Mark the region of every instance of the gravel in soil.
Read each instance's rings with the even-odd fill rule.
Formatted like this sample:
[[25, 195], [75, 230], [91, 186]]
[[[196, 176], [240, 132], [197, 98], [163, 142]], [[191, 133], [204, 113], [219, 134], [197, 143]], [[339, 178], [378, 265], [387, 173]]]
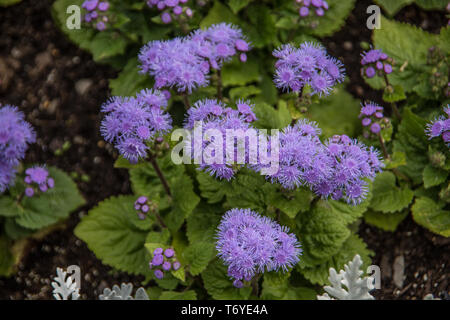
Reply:
[[[90, 55], [80, 50], [63, 36], [53, 23], [50, 12], [51, 0], [33, 1], [29, 0], [10, 8], [0, 10], [0, 103], [18, 105], [36, 129], [39, 137], [38, 142], [29, 149], [26, 161], [30, 163], [43, 163], [56, 166], [77, 177], [76, 181], [88, 204], [69, 218], [64, 229], [55, 231], [40, 241], [35, 240], [30, 243], [25, 257], [19, 266], [17, 274], [9, 278], [0, 278], [0, 299], [52, 299], [51, 282], [57, 267], [66, 267], [75, 263], [81, 267], [82, 276], [81, 299], [97, 299], [103, 288], [122, 282], [131, 282], [137, 287], [143, 279], [115, 271], [101, 263], [80, 239], [73, 236], [73, 229], [87, 210], [109, 196], [131, 192], [126, 171], [113, 168], [114, 150], [99, 137], [99, 107], [109, 96], [107, 79], [114, 77], [116, 73], [111, 68], [94, 63]], [[361, 223], [360, 234], [375, 253], [373, 263], [381, 266], [382, 278], [382, 289], [374, 292], [376, 299], [422, 299], [425, 294], [431, 293], [442, 298], [448, 298], [449, 259], [449, 240], [435, 235], [414, 224], [411, 218], [407, 218], [393, 234]], [[340, 58], [345, 63], [350, 80], [346, 88], [358, 99], [381, 102], [381, 93], [370, 89], [361, 78], [359, 70], [360, 41], [370, 42], [370, 30], [365, 28], [365, 8], [372, 2], [359, 0], [344, 29], [323, 41], [332, 55]], [[425, 12], [414, 6], [407, 6], [396, 15], [396, 19], [415, 24], [431, 32], [438, 32], [440, 26], [447, 24], [444, 13], [432, 11]]]

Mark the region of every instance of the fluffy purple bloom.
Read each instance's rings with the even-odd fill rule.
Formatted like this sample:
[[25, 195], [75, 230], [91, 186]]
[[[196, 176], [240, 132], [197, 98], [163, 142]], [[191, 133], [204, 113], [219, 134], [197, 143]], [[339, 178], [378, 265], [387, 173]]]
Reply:
[[167, 100], [162, 92], [146, 89], [137, 94], [136, 98], [132, 97], [113, 97], [102, 106], [102, 110], [106, 115], [101, 124], [101, 132], [104, 138], [107, 142], [114, 143], [121, 154], [131, 162], [136, 163], [139, 158], [146, 158], [148, 147], [145, 142], [152, 139], [158, 135], [162, 135], [169, 131], [172, 127], [172, 121], [170, 115], [164, 111], [167, 105]]
[[6, 105], [2, 107], [0, 105], [0, 193], [5, 191], [13, 182], [16, 174], [16, 168], [24, 157], [29, 144], [35, 142], [35, 134], [30, 124], [26, 121], [23, 113], [19, 111], [17, 107]]
[[[188, 1], [174, 0], [147, 0], [146, 2], [149, 7], [152, 8], [154, 7], [160, 11], [162, 11], [161, 16], [161, 20], [165, 23], [171, 23], [173, 20], [171, 15], [171, 11], [177, 16], [182, 15], [184, 8], [184, 4]], [[187, 17], [192, 17], [192, 11], [190, 8], [186, 7], [185, 13]]]
[[29, 197], [32, 197], [39, 189], [41, 192], [45, 192], [49, 189], [52, 189], [54, 186], [54, 180], [49, 175], [48, 170], [44, 167], [39, 166], [35, 166], [25, 170], [26, 175], [24, 179], [26, 186], [25, 194]]
[[361, 74], [365, 75], [368, 78], [372, 78], [377, 75], [383, 76], [383, 74], [388, 74], [392, 73], [393, 69], [392, 68], [393, 60], [388, 57], [387, 54], [378, 49], [372, 49], [362, 53], [361, 64], [362, 65]]
[[[235, 171], [232, 165], [238, 163], [239, 145], [234, 139], [232, 146], [228, 146], [230, 150], [227, 150], [227, 136], [236, 133], [238, 136], [247, 134], [247, 130], [251, 129], [249, 123], [255, 121], [256, 117], [253, 111], [253, 106], [250, 102], [241, 100], [237, 101], [237, 110], [226, 106], [225, 104], [217, 100], [205, 99], [198, 102], [188, 110], [184, 123], [184, 128], [193, 131], [190, 135], [184, 142], [189, 145], [192, 151], [190, 156], [195, 157], [195, 149], [202, 151], [199, 161], [199, 168], [220, 179], [230, 180], [234, 176]], [[245, 140], [244, 162], [248, 163], [248, 142]], [[201, 130], [201, 137], [195, 137], [195, 130]]]
[[359, 118], [362, 118], [362, 126], [366, 127], [370, 126], [369, 130], [365, 129], [364, 133], [367, 138], [370, 134], [370, 132], [376, 135], [382, 130], [381, 124], [387, 121], [386, 120], [383, 115], [383, 108], [377, 104], [369, 101], [361, 105], [361, 109], [360, 113]]
[[[150, 209], [154, 210], [156, 209], [154, 204], [146, 197], [145, 196], [141, 196], [136, 200], [134, 204], [134, 208], [136, 211], [138, 215], [139, 219], [144, 220], [147, 214], [149, 213]], [[155, 253], [157, 250], [153, 253], [156, 254], [158, 253]]]
[[164, 276], [164, 272], [168, 272], [172, 269], [175, 271], [181, 267], [180, 263], [175, 259], [175, 253], [173, 249], [169, 248], [165, 250], [162, 248], [156, 248], [153, 253], [153, 257], [151, 262], [149, 264], [150, 269], [155, 269], [154, 274], [157, 279], [162, 279]]
[[325, 11], [329, 9], [328, 3], [326, 1], [320, 0], [306, 0], [300, 1], [296, 0], [295, 2], [299, 4], [300, 6], [299, 10], [299, 15], [304, 18], [305, 17], [309, 16], [311, 12], [315, 12], [316, 16], [320, 17], [324, 15]]
[[88, 23], [92, 23], [92, 26], [96, 28], [98, 31], [102, 31], [106, 29], [108, 20], [107, 12], [109, 8], [109, 2], [105, 1], [93, 0], [85, 0], [82, 6], [87, 12], [84, 17], [84, 21]]
[[273, 54], [278, 60], [275, 65], [276, 69], [275, 73], [274, 82], [276, 86], [284, 91], [300, 92], [305, 85], [309, 85], [313, 90], [312, 94], [323, 95], [328, 95], [333, 86], [343, 81], [345, 77], [345, 71], [342, 63], [338, 60], [328, 55], [325, 49], [321, 46], [316, 44], [305, 42], [298, 49], [290, 45], [284, 45], [275, 50]]
[[219, 256], [228, 267], [228, 274], [234, 281], [235, 287], [241, 287], [243, 280], [250, 281], [255, 274], [273, 270], [277, 271], [281, 270], [286, 271], [297, 264], [302, 251], [295, 235], [289, 232], [288, 227], [283, 227], [266, 217], [261, 216], [257, 213], [249, 209], [230, 209], [223, 217], [218, 229], [216, 248]]
[[445, 114], [440, 116], [436, 118], [431, 122], [427, 124], [425, 131], [429, 138], [430, 139], [441, 136], [445, 143], [450, 149], [450, 105], [447, 105], [443, 110]]
[[163, 271], [162, 271], [158, 269], [157, 268], [154, 272], [155, 277], [160, 280], [163, 279], [164, 275]]

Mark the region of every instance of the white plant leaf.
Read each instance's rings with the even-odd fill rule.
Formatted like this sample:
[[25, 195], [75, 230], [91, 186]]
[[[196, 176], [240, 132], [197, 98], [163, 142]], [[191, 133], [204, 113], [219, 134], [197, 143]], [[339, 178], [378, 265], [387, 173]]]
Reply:
[[104, 289], [103, 294], [99, 295], [99, 300], [149, 300], [148, 296], [144, 288], [141, 287], [137, 289], [136, 294], [134, 299], [131, 295], [134, 286], [130, 283], [127, 284], [122, 282], [121, 287], [114, 285], [112, 289], [106, 288]]
[[53, 295], [56, 300], [71, 300], [77, 300], [80, 296], [79, 292], [79, 288], [77, 285], [76, 281], [61, 268], [57, 268], [57, 275], [52, 283], [53, 291]]

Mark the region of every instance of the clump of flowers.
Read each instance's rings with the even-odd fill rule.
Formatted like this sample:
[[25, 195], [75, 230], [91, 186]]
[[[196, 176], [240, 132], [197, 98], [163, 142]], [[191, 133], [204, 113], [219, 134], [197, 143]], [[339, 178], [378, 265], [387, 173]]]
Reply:
[[385, 53], [378, 49], [372, 49], [362, 53], [361, 63], [362, 67], [361, 70], [361, 74], [366, 76], [368, 78], [372, 78], [376, 75], [384, 77], [386, 75], [392, 73], [393, 69], [393, 65], [394, 61]]
[[44, 193], [50, 189], [54, 188], [55, 182], [53, 178], [49, 176], [48, 170], [40, 166], [30, 168], [26, 169], [25, 173], [26, 175], [24, 181], [26, 185], [25, 192], [24, 192], [27, 197], [32, 197], [39, 192]]
[[364, 128], [363, 134], [367, 138], [372, 134], [377, 135], [381, 132], [382, 128], [389, 124], [389, 119], [385, 118], [383, 112], [384, 108], [373, 102], [367, 102], [361, 105], [361, 109], [359, 117], [363, 119], [361, 121]]
[[[277, 172], [265, 177], [273, 183], [280, 183], [284, 189], [294, 189], [304, 185], [309, 188], [322, 198], [331, 198], [335, 200], [344, 199], [349, 203], [358, 204], [364, 199], [367, 192], [367, 183], [363, 180], [366, 178], [373, 179], [377, 172], [381, 171], [382, 164], [380, 160], [378, 151], [372, 148], [368, 149], [365, 145], [344, 135], [331, 138], [324, 144], [320, 141], [319, 136], [321, 132], [316, 123], [305, 120], [300, 120], [293, 126], [285, 127], [280, 135], [279, 158], [279, 168]], [[264, 166], [254, 166], [255, 171], [259, 171]]]
[[290, 233], [288, 228], [280, 225], [268, 218], [260, 216], [259, 214], [249, 209], [230, 209], [223, 217], [218, 229], [216, 248], [219, 256], [228, 267], [228, 275], [234, 280], [233, 285], [238, 288], [242, 288], [244, 285], [243, 281], [249, 281], [258, 273], [268, 272], [273, 270], [277, 271], [281, 270], [286, 271], [297, 264], [302, 251], [299, 243], [294, 234]]
[[[217, 178], [229, 180], [233, 177], [236, 171], [236, 167], [232, 163], [238, 163], [239, 145], [233, 141], [233, 147], [228, 147], [228, 151], [226, 146], [227, 136], [231, 134], [231, 129], [240, 131], [233, 131], [245, 135], [246, 130], [250, 129], [249, 124], [257, 119], [253, 111], [253, 106], [250, 102], [241, 100], [236, 103], [237, 110], [226, 106], [225, 104], [219, 101], [210, 99], [206, 99], [197, 102], [194, 106], [188, 109], [184, 124], [184, 128], [190, 130], [194, 130], [194, 134], [184, 141], [194, 150], [191, 154], [195, 160], [195, 148], [202, 150], [199, 169], [204, 170], [211, 175], [215, 175]], [[244, 162], [247, 162], [248, 152], [248, 145], [246, 141], [244, 148], [245, 157]], [[196, 127], [201, 133], [201, 139], [196, 139], [195, 133]]]
[[87, 12], [84, 16], [84, 21], [93, 25], [97, 30], [102, 31], [106, 29], [109, 20], [107, 14], [110, 5], [108, 1], [94, 0], [87, 0], [83, 2], [82, 6]]
[[276, 69], [274, 80], [276, 86], [287, 92], [291, 91], [302, 94], [303, 89], [307, 84], [311, 87], [312, 93], [320, 96], [329, 94], [333, 86], [343, 81], [345, 77], [345, 70], [342, 63], [338, 60], [328, 55], [324, 47], [318, 44], [306, 42], [298, 48], [288, 44], [274, 50], [273, 55], [278, 59], [275, 65]]
[[296, 4], [300, 5], [299, 12], [300, 17], [307, 17], [314, 14], [312, 13], [314, 12], [316, 16], [320, 17], [324, 15], [325, 11], [329, 9], [328, 3], [324, 0], [296, 0]]
[[13, 182], [16, 174], [16, 168], [24, 157], [29, 144], [35, 142], [36, 136], [30, 124], [25, 121], [24, 113], [18, 111], [17, 107], [6, 105], [2, 107], [0, 105], [0, 192], [4, 192]]
[[450, 105], [447, 105], [444, 110], [446, 117], [444, 115], [440, 116], [427, 125], [426, 129], [426, 133], [430, 139], [441, 136], [446, 145], [450, 148]]
[[178, 92], [189, 93], [200, 87], [206, 87], [209, 83], [209, 73], [212, 68], [217, 70], [221, 68], [223, 62], [227, 61], [233, 56], [240, 53], [241, 62], [246, 60], [245, 54], [250, 48], [249, 44], [244, 38], [240, 29], [234, 26], [224, 23], [222, 24], [214, 25], [205, 30], [198, 30], [186, 37], [163, 41], [154, 41], [150, 42], [142, 48], [139, 54], [139, 60], [141, 64], [141, 73], [148, 73], [155, 78], [155, 87], [159, 89], [175, 87]]
[[154, 269], [154, 274], [157, 279], [163, 279], [164, 275], [164, 272], [168, 272], [172, 270], [174, 271], [178, 270], [181, 266], [180, 262], [176, 258], [175, 251], [171, 248], [166, 249], [160, 248], [156, 248], [153, 253], [153, 257], [151, 262], [149, 264], [150, 269]]
[[147, 5], [151, 8], [156, 7], [161, 13], [161, 19], [163, 23], [167, 24], [171, 23], [173, 18], [184, 14], [188, 17], [192, 17], [193, 13], [190, 8], [186, 6], [187, 0], [147, 0]]
[[114, 143], [121, 155], [132, 163], [137, 163], [139, 158], [146, 158], [148, 147], [147, 142], [151, 142], [154, 138], [167, 132], [172, 128], [172, 120], [169, 114], [165, 110], [167, 106], [167, 100], [165, 95], [160, 91], [149, 89], [143, 90], [134, 97], [113, 97], [102, 106], [102, 110], [106, 115], [101, 124], [101, 132], [104, 138], [107, 142]]
[[139, 219], [144, 220], [148, 213], [150, 212], [154, 212], [156, 209], [156, 205], [145, 196], [140, 196], [135, 202], [134, 204], [134, 208], [136, 211], [138, 215]]

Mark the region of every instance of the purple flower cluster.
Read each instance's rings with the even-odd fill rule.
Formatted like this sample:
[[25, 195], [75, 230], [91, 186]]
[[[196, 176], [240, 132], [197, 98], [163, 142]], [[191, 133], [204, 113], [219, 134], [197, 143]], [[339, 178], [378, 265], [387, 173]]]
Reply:
[[106, 115], [101, 124], [101, 133], [106, 141], [115, 144], [121, 155], [132, 163], [137, 163], [138, 159], [146, 157], [148, 148], [146, 142], [151, 140], [159, 134], [163, 134], [169, 131], [172, 127], [172, 120], [169, 114], [164, 110], [167, 106], [167, 100], [165, 95], [159, 91], [150, 89], [146, 89], [138, 93], [136, 97], [113, 97], [102, 106], [102, 110]]
[[361, 65], [362, 65], [361, 74], [367, 76], [368, 78], [372, 78], [376, 75], [382, 76], [392, 73], [393, 69], [392, 67], [393, 63], [393, 59], [389, 58], [387, 54], [377, 49], [372, 49], [362, 54]]
[[[381, 171], [382, 164], [380, 160], [378, 151], [372, 148], [368, 149], [365, 145], [344, 135], [331, 138], [324, 144], [320, 141], [319, 136], [321, 132], [316, 123], [305, 120], [300, 120], [293, 126], [287, 126], [280, 135], [279, 158], [279, 169], [275, 174], [265, 176], [273, 183], [279, 183], [286, 189], [294, 189], [301, 186], [307, 186], [319, 196], [326, 199], [330, 197], [335, 200], [344, 199], [349, 203], [358, 204], [364, 199], [367, 192], [367, 183], [363, 180], [366, 178], [373, 179], [377, 172]], [[260, 171], [264, 166], [254, 166], [255, 171]]]
[[302, 251], [295, 235], [289, 232], [289, 228], [280, 225], [268, 218], [260, 216], [259, 214], [249, 209], [231, 209], [224, 215], [218, 228], [217, 243], [216, 248], [220, 257], [228, 267], [228, 275], [234, 280], [233, 285], [238, 288], [243, 288], [243, 281], [250, 281], [256, 274], [274, 270], [278, 271], [281, 270], [286, 271], [294, 266], [299, 262], [299, 256]]
[[312, 11], [314, 11], [316, 15], [320, 17], [324, 15], [325, 11], [329, 9], [328, 3], [324, 0], [296, 0], [296, 4], [297, 3], [301, 6], [299, 10], [299, 15], [302, 17], [306, 17], [310, 15]]
[[146, 216], [149, 212], [153, 212], [156, 208], [153, 202], [149, 201], [149, 199], [145, 196], [141, 196], [135, 201], [134, 206], [134, 208], [136, 211], [138, 215], [139, 219], [144, 220]]
[[305, 42], [298, 49], [288, 43], [273, 51], [273, 55], [278, 59], [275, 65], [276, 71], [274, 81], [276, 86], [285, 91], [302, 92], [304, 86], [309, 85], [312, 90], [312, 94], [324, 95], [328, 95], [333, 86], [338, 83], [343, 81], [345, 77], [345, 71], [342, 63], [338, 60], [328, 55], [325, 49], [321, 45]]
[[153, 253], [153, 257], [151, 262], [149, 264], [149, 268], [154, 270], [154, 274], [157, 279], [163, 279], [164, 275], [164, 272], [168, 272], [172, 270], [177, 271], [181, 266], [180, 262], [176, 260], [175, 253], [174, 249], [169, 248], [164, 250], [163, 248], [156, 248]]
[[450, 104], [443, 108], [446, 115], [447, 116], [440, 116], [426, 126], [426, 133], [430, 139], [437, 137], [442, 136], [443, 141], [445, 142], [448, 147], [450, 147]]
[[370, 132], [376, 135], [378, 135], [382, 129], [381, 125], [384, 118], [383, 109], [384, 108], [373, 102], [367, 102], [361, 105], [361, 109], [360, 113], [359, 118], [362, 118], [362, 124], [364, 128], [369, 128]]
[[147, 5], [151, 8], [156, 7], [160, 11], [162, 11], [161, 15], [161, 19], [163, 23], [168, 24], [172, 22], [172, 16], [179, 16], [184, 13], [188, 18], [192, 17], [193, 13], [189, 7], [183, 7], [189, 0], [147, 0]]
[[0, 192], [4, 192], [8, 186], [12, 184], [15, 178], [16, 168], [24, 157], [29, 144], [35, 142], [35, 134], [31, 126], [24, 118], [24, 114], [15, 107], [8, 105], [1, 107], [0, 105]]
[[223, 62], [229, 61], [233, 56], [239, 53], [241, 61], [246, 61], [246, 53], [250, 48], [249, 44], [244, 38], [241, 30], [233, 25], [222, 23], [223, 24], [214, 25], [205, 30], [197, 30], [187, 37], [174, 39], [166, 41], [154, 41], [150, 42], [142, 48], [139, 54], [139, 58], [141, 65], [141, 73], [148, 73], [155, 78], [155, 87], [159, 89], [163, 88], [176, 87], [179, 92], [185, 92], [190, 93], [197, 88], [202, 87], [206, 87], [209, 83], [209, 73], [212, 68], [217, 70], [221, 68]]
[[[230, 128], [237, 131], [232, 132], [245, 135], [246, 130], [250, 129], [250, 123], [256, 120], [256, 116], [253, 112], [253, 106], [250, 102], [241, 100], [236, 103], [237, 110], [226, 106], [225, 104], [216, 100], [207, 99], [196, 102], [188, 111], [185, 120], [184, 128], [190, 130], [194, 130], [194, 135], [187, 139], [185, 143], [190, 144], [192, 149], [198, 148], [202, 150], [202, 157], [199, 162], [200, 164], [199, 169], [204, 170], [217, 178], [229, 180], [235, 175], [235, 169], [232, 164], [227, 163], [228, 158], [232, 158], [232, 162], [237, 163], [237, 142], [230, 151], [234, 154], [227, 154], [226, 145], [227, 135], [231, 134]], [[201, 142], [195, 136], [195, 127], [201, 124]], [[221, 150], [222, 154], [215, 154], [216, 150]], [[248, 152], [248, 145], [245, 145], [245, 152]], [[209, 132], [217, 133], [208, 137]], [[246, 153], [244, 162], [249, 157]], [[195, 151], [193, 155], [195, 158]]]
[[105, 14], [108, 10], [110, 5], [107, 1], [95, 0], [85, 0], [81, 7], [88, 11], [84, 17], [85, 22], [93, 24], [97, 30], [102, 31], [106, 29], [106, 25], [108, 22], [108, 16]]
[[25, 194], [28, 197], [32, 197], [39, 191], [43, 193], [55, 187], [55, 183], [54, 179], [49, 176], [48, 170], [40, 166], [30, 168], [26, 169], [25, 173], [26, 175], [24, 181], [26, 185]]

